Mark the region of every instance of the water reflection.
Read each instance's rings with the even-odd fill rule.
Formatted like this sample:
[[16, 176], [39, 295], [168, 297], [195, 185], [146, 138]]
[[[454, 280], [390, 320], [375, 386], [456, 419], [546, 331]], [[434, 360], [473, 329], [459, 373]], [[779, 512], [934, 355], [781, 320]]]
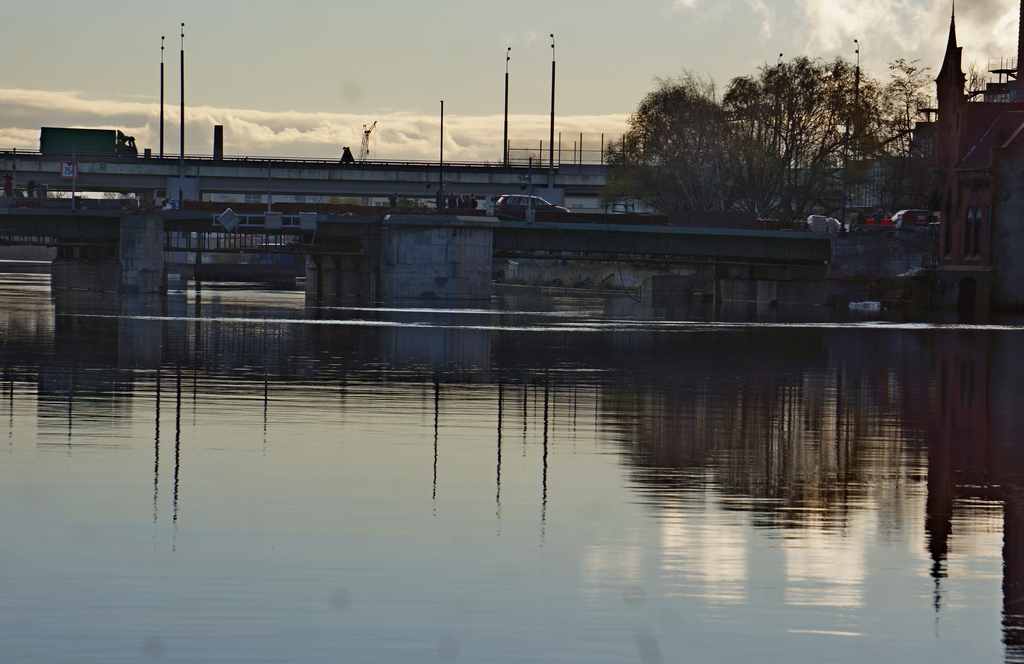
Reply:
[[[329, 315], [396, 326], [296, 324], [306, 316], [299, 296], [206, 290], [201, 303], [179, 294], [153, 310], [150, 303], [85, 304], [25, 297], [0, 309], [0, 346], [11, 446], [61, 454], [90, 467], [89, 454], [127, 453], [145, 433], [145, 487], [136, 495], [153, 527], [170, 523], [176, 555], [195, 555], [195, 532], [204, 531], [211, 547], [230, 537], [255, 539], [251, 553], [317, 537], [290, 530], [310, 520], [347, 534], [331, 555], [377, 543], [366, 556], [383, 560], [362, 572], [397, 593], [380, 578], [410, 568], [432, 595], [409, 603], [431, 612], [446, 586], [434, 578], [481, 573], [471, 591], [492, 598], [514, 597], [536, 577], [557, 591], [548, 600], [591, 621], [572, 624], [583, 633], [613, 633], [613, 624], [626, 625], [628, 656], [601, 640], [602, 652], [562, 652], [569, 659], [676, 659], [685, 651], [729, 660], [750, 638], [792, 661], [817, 661], [795, 638], [827, 639], [837, 660], [856, 661], [861, 653], [834, 640], [858, 640], [888, 646], [905, 638], [907, 660], [952, 660], [982, 646], [984, 607], [1000, 592], [1005, 661], [1024, 661], [1024, 452], [1019, 443], [1024, 388], [1014, 368], [1024, 342], [1015, 332], [679, 327], [631, 323], [628, 329], [601, 329], [593, 323], [622, 317], [621, 304], [519, 299], [503, 303], [506, 312], [336, 311]], [[555, 624], [555, 615], [524, 597], [525, 612], [495, 603], [474, 624], [484, 635], [538, 615]], [[450, 625], [418, 640], [446, 656], [472, 656], [468, 631]], [[161, 458], [161, 431], [173, 388], [174, 465]], [[414, 634], [423, 618], [387, 600], [379, 608]], [[508, 548], [519, 575], [507, 584], [488, 564]], [[246, 472], [257, 472], [282, 511], [256, 493], [242, 494]], [[346, 515], [368, 514], [362, 526], [297, 508], [325, 504]], [[218, 502], [236, 506], [238, 524], [208, 522]], [[359, 590], [345, 585], [345, 616], [357, 621]], [[265, 506], [257, 527], [232, 492]], [[414, 547], [438, 566], [395, 556]], [[538, 625], [533, 637], [551, 645], [559, 641]], [[929, 640], [915, 628], [925, 618], [934, 628]], [[290, 565], [316, 556], [303, 546]], [[169, 656], [176, 641], [163, 639], [159, 648]], [[131, 486], [130, 478], [111, 477], [112, 486]], [[319, 490], [311, 504], [293, 497]], [[500, 535], [500, 543], [486, 540], [480, 530]], [[538, 560], [560, 569], [548, 576]], [[117, 456], [97, 457], [119, 468]]]

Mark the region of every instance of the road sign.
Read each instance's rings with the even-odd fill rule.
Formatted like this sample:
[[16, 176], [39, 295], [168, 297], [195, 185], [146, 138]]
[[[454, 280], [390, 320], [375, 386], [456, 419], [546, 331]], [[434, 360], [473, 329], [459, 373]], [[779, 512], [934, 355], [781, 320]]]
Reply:
[[67, 179], [75, 178], [77, 175], [77, 164], [72, 161], [66, 161], [61, 163], [61, 177]]
[[240, 222], [240, 218], [238, 214], [234, 212], [231, 208], [227, 208], [225, 211], [216, 217], [217, 222], [221, 224], [228, 232], [234, 232], [237, 228]]

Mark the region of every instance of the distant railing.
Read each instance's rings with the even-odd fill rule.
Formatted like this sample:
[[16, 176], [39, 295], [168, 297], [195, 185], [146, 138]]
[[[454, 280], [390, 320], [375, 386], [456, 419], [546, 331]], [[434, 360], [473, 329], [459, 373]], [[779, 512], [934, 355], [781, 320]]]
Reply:
[[548, 141], [542, 140], [532, 141], [510, 140], [508, 148], [510, 165], [520, 167], [532, 164], [535, 167], [548, 167], [552, 158], [556, 167], [568, 165], [606, 165], [610, 145], [620, 139], [619, 135], [579, 132], [559, 132], [556, 136], [553, 152]]
[[[215, 160], [212, 155], [200, 154], [186, 154], [183, 161], [193, 164], [197, 162], [254, 166], [338, 168], [364, 168], [385, 169], [408, 168], [440, 168], [439, 162], [428, 160], [392, 160], [376, 159], [344, 163], [339, 160], [308, 158], [232, 155]], [[60, 161], [119, 163], [144, 163], [177, 164], [179, 159], [178, 155], [144, 156], [46, 154], [36, 151], [9, 149], [0, 151], [0, 158], [50, 159]], [[555, 166], [566, 165], [597, 165], [603, 163], [603, 150], [586, 148], [582, 150], [574, 147], [570, 151], [555, 152]], [[493, 169], [504, 167], [500, 161], [446, 161], [443, 168], [472, 169]], [[513, 168], [527, 168], [531, 158], [538, 155], [538, 148], [534, 147], [532, 151], [513, 148], [510, 152], [511, 157], [509, 166]], [[548, 164], [547, 148], [542, 143], [543, 163]], [[533, 158], [534, 168], [541, 161], [537, 158]]]

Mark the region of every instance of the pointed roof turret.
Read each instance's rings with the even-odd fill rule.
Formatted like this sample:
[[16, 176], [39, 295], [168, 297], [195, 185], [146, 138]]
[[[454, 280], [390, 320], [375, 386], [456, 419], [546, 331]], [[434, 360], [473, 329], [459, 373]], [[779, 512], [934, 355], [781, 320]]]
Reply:
[[948, 58], [954, 50], [959, 49], [958, 45], [956, 32], [955, 9], [955, 0], [952, 4], [952, 8], [949, 33], [947, 47], [946, 57]]
[[[962, 87], [965, 80], [962, 70], [962, 50], [959, 46], [957, 38], [956, 29], [955, 0], [952, 7], [947, 47], [937, 79], [937, 83], [948, 82], [954, 86], [958, 85]], [[959, 94], [963, 93], [962, 88]]]
[[1024, 100], [1024, 1], [1022, 1], [1020, 11], [1018, 44], [1017, 67], [1016, 100], [1020, 101]]

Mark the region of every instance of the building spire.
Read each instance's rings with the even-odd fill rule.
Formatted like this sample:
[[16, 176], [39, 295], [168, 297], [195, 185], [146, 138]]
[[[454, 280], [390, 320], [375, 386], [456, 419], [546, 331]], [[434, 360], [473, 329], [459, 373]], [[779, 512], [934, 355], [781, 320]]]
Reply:
[[1019, 30], [1018, 44], [1017, 65], [1016, 101], [1020, 101], [1024, 100], [1024, 0], [1022, 0], [1020, 9]]
[[952, 6], [949, 35], [947, 47], [947, 57], [953, 50], [958, 48], [956, 29], [955, 0], [952, 1]]

